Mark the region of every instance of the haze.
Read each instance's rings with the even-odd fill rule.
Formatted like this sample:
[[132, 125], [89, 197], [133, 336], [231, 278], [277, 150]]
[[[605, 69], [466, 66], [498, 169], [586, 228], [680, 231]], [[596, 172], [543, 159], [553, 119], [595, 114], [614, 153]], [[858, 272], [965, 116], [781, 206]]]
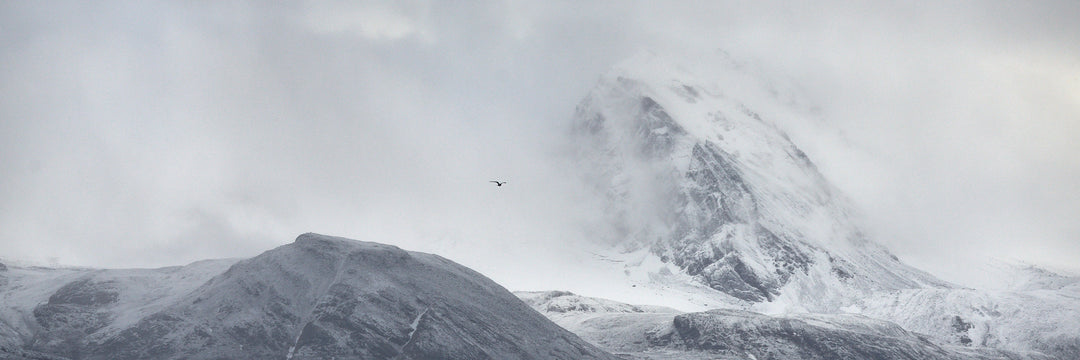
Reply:
[[[565, 168], [561, 149], [574, 107], [608, 67], [638, 51], [689, 53], [722, 49], [793, 85], [820, 108], [812, 124], [787, 124], [789, 133], [827, 176], [865, 210], [874, 238], [911, 263], [952, 280], [975, 276], [967, 267], [990, 257], [1021, 260], [1072, 272], [1080, 255], [1080, 93], [1080, 5], [1074, 2], [1004, 2], [759, 4], [724, 2], [702, 7], [691, 2], [299, 2], [284, 4], [237, 2], [5, 2], [0, 5], [0, 258], [10, 261], [104, 267], [151, 267], [184, 264], [198, 259], [252, 256], [309, 231], [398, 245], [408, 249], [438, 253], [479, 270], [511, 289], [539, 288], [559, 281], [530, 269], [561, 259], [562, 249], [588, 242], [580, 229], [598, 216]], [[499, 188], [488, 180], [508, 180]]]

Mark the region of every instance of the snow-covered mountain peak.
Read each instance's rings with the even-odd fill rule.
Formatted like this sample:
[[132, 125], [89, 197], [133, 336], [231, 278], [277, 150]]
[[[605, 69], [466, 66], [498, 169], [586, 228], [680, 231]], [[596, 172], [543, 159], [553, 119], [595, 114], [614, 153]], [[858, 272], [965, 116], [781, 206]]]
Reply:
[[828, 308], [864, 290], [948, 286], [943, 282], [901, 263], [881, 246], [868, 240], [849, 201], [822, 176], [808, 156], [771, 119], [787, 116], [781, 123], [796, 122], [798, 115], [770, 83], [724, 55], [711, 66], [686, 65], [644, 52], [616, 66], [577, 108], [575, 127], [587, 180], [605, 195], [608, 231], [597, 236], [625, 251], [646, 247], [713, 288], [746, 301], [757, 302], [782, 299], [801, 308]]
[[769, 314], [812, 313], [852, 313], [890, 321], [960, 347], [986, 346], [1018, 351], [1034, 350], [1062, 358], [1075, 358], [1080, 348], [1076, 340], [1078, 279], [1022, 264], [991, 262], [977, 269], [964, 269], [969, 278], [949, 278], [974, 289], [962, 289], [903, 263], [871, 238], [854, 206], [817, 168], [810, 157], [780, 129], [821, 121], [763, 76], [752, 67], [727, 58], [693, 60], [691, 64], [646, 52], [617, 65], [577, 107], [575, 126], [585, 178], [604, 197], [607, 231], [596, 231], [596, 237], [623, 254], [606, 255], [605, 260], [647, 251], [665, 264], [654, 269], [677, 269], [679, 276], [666, 276], [631, 261], [622, 262], [625, 273], [648, 281], [639, 286], [664, 291], [672, 297], [683, 296], [672, 282], [687, 279], [737, 299], [728, 310], [748, 309]]
[[[658, 162], [682, 173], [697, 171], [702, 164], [694, 162], [710, 152], [735, 169], [727, 173], [743, 184], [768, 191], [758, 191], [759, 200], [777, 202], [763, 220], [775, 220], [774, 226], [788, 226], [793, 220], [801, 222], [794, 230], [802, 232], [820, 231], [807, 239], [832, 244], [838, 229], [816, 229], [814, 225], [828, 222], [814, 217], [849, 218], [850, 206], [821, 175], [810, 160], [772, 120], [777, 116], [792, 116], [783, 104], [772, 103], [770, 107], [755, 105], [770, 97], [755, 84], [766, 80], [748, 73], [726, 56], [720, 57], [717, 67], [686, 66], [652, 53], [644, 52], [615, 66], [578, 108], [579, 125], [595, 136], [606, 137], [607, 153], [639, 166], [646, 162]], [[833, 210], [840, 213], [812, 214], [816, 210]], [[844, 234], [848, 240], [859, 239], [858, 234]], [[693, 71], [706, 71], [708, 75], [697, 74]], [[643, 179], [617, 179], [627, 181]]]

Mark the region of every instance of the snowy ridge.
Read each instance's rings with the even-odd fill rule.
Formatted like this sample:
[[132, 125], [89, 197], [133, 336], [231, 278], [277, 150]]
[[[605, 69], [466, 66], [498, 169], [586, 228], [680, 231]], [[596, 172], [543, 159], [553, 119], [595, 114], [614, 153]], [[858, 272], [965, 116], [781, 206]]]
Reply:
[[996, 348], [1017, 351], [1035, 350], [1067, 359], [1080, 355], [1080, 308], [1080, 290], [1074, 288], [1063, 290], [988, 291], [965, 289], [915, 289], [880, 293], [862, 300], [851, 306], [848, 311], [895, 322], [907, 329], [927, 334], [947, 342], [958, 345]]
[[[42, 319], [82, 318], [81, 327], [93, 330], [92, 339], [114, 335], [123, 329], [132, 325], [141, 318], [165, 308], [239, 260], [224, 259], [199, 261], [182, 267], [169, 267], [157, 269], [134, 269], [100, 270], [80, 268], [11, 267], [0, 275], [0, 340], [0, 344], [17, 345], [27, 342], [41, 341], [41, 333], [50, 331], [49, 323], [41, 324]], [[88, 306], [90, 311], [72, 310], [71, 305]]]
[[[986, 348], [972, 348], [936, 342], [930, 337], [909, 331], [894, 323], [851, 314], [794, 314], [771, 316], [753, 312], [731, 309], [684, 313], [661, 308], [645, 308], [602, 299], [588, 298], [565, 292], [518, 292], [518, 296], [560, 325], [611, 352], [633, 359], [745, 359], [749, 358], [808, 359], [1052, 359], [1048, 355], [1027, 351], [1005, 351]], [[598, 307], [577, 305], [568, 307], [564, 304], [602, 304]]]
[[[1009, 260], [990, 258], [981, 263], [977, 263], [967, 270], [971, 273], [979, 274], [976, 276], [957, 276], [955, 283], [971, 288], [981, 290], [1004, 291], [1055, 290], [1080, 287], [1080, 276], [1068, 275], [1018, 260]], [[954, 275], [956, 274], [940, 274], [944, 276]]]
[[661, 306], [643, 305], [632, 305], [615, 301], [597, 298], [579, 296], [570, 292], [558, 291], [534, 292], [526, 291], [514, 292], [514, 294], [535, 309], [545, 314], [568, 313], [680, 313], [677, 310]]

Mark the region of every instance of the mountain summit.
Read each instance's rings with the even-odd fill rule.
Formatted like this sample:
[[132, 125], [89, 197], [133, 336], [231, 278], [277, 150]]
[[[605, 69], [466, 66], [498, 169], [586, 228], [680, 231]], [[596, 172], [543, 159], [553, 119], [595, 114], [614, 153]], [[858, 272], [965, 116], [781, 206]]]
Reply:
[[947, 283], [901, 262], [880, 245], [870, 240], [859, 225], [850, 202], [822, 176], [811, 159], [774, 124], [772, 117], [798, 116], [772, 87], [749, 88], [746, 79], [762, 82], [726, 56], [701, 72], [645, 52], [614, 67], [578, 107], [575, 116], [575, 134], [588, 180], [605, 197], [608, 229], [606, 239], [624, 252], [644, 248], [714, 289], [749, 303], [772, 302], [816, 311], [833, 310], [849, 300], [878, 290], [951, 287]]
[[[622, 271], [652, 290], [672, 298], [689, 297], [698, 310], [721, 308], [756, 311], [781, 316], [798, 313], [811, 315], [856, 314], [899, 324], [904, 329], [930, 335], [939, 342], [966, 347], [989, 347], [1019, 352], [1035, 351], [1064, 359], [1080, 355], [1077, 279], [1035, 269], [1018, 269], [1013, 276], [997, 276], [994, 281], [1017, 280], [1014, 288], [1004, 291], [964, 289], [907, 265], [869, 237], [852, 202], [831, 185], [804, 151], [777, 125], [793, 126], [818, 121], [803, 101], [750, 67], [723, 54], [699, 59], [695, 65], [644, 52], [617, 65], [578, 106], [574, 120], [577, 151], [587, 183], [602, 194], [606, 217], [595, 237], [611, 249], [601, 260], [621, 260]], [[673, 308], [678, 302], [665, 299]]]
[[502, 287], [478, 273], [439, 256], [403, 250], [393, 246], [308, 233], [298, 237], [296, 241], [227, 267], [228, 263], [197, 263], [184, 267], [144, 270], [89, 270], [75, 271], [33, 268], [12, 268], [0, 275], [0, 346], [79, 359], [566, 359], [611, 359], [615, 358], [552, 323]]

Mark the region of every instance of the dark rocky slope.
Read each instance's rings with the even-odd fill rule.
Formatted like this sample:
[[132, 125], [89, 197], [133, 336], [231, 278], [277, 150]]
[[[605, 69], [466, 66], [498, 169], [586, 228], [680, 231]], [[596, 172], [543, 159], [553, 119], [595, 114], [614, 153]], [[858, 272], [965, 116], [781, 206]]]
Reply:
[[[294, 242], [238, 263], [191, 291], [169, 299], [169, 304], [121, 327], [118, 323], [141, 305], [128, 302], [130, 279], [119, 275], [108, 279], [74, 272], [69, 281], [41, 300], [32, 313], [35, 322], [21, 339], [7, 339], [6, 344], [23, 342], [21, 350], [76, 359], [508, 359], [611, 359], [615, 358], [544, 318], [502, 287], [478, 273], [436, 255], [404, 251], [397, 247], [305, 233]], [[126, 303], [126, 308], [113, 308], [115, 303]]]

